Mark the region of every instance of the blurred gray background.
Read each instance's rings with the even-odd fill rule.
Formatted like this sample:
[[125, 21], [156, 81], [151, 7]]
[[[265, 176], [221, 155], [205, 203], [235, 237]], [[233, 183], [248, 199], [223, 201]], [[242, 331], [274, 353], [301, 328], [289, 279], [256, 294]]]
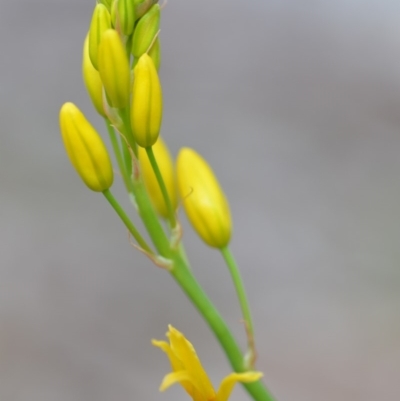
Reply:
[[[175, 155], [181, 145], [194, 147], [210, 161], [229, 197], [235, 226], [232, 248], [240, 264], [253, 308], [259, 353], [258, 368], [265, 373], [265, 381], [279, 401], [392, 401], [400, 398], [400, 2], [387, 0], [353, 0], [321, 1], [291, 0], [203, 1], [169, 0], [163, 12], [161, 37], [163, 56], [161, 71], [165, 104], [163, 135]], [[0, 1], [0, 201], [0, 399], [6, 401], [51, 401], [188, 400], [187, 395], [177, 386], [160, 395], [157, 388], [169, 368], [165, 355], [150, 345], [150, 338], [163, 338], [169, 322], [175, 325], [193, 342], [215, 385], [231, 370], [215, 339], [171, 278], [129, 245], [126, 232], [101, 195], [88, 191], [69, 164], [60, 139], [57, 112], [64, 101], [74, 101], [104, 134], [102, 122], [92, 109], [81, 80], [81, 47], [91, 16], [94, 0]], [[226, 268], [217, 252], [207, 249], [190, 230], [183, 217], [187, 247], [196, 274], [244, 346], [245, 342], [238, 306]], [[249, 399], [238, 386], [231, 400]], [[116, 192], [121, 199], [124, 191], [117, 179]]]

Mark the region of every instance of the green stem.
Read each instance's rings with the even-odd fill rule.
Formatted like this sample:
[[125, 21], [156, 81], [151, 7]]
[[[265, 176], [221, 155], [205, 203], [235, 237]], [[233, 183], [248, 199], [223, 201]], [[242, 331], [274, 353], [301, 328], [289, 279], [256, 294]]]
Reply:
[[118, 166], [124, 182], [126, 188], [128, 192], [131, 192], [132, 185], [130, 183], [129, 175], [127, 171], [126, 165], [124, 164], [124, 160], [121, 151], [114, 129], [109, 119], [105, 118], [105, 121], [111, 144], [117, 161]]
[[124, 133], [127, 141], [133, 152], [136, 157], [138, 157], [138, 154], [137, 145], [134, 139], [134, 137], [132, 131], [130, 120], [130, 112], [129, 107], [127, 107], [123, 109], [120, 109], [120, 115], [122, 119], [125, 131]]
[[138, 208], [140, 216], [154, 245], [161, 256], [168, 258], [171, 254], [169, 241], [154, 209], [152, 205], [143, 182], [140, 177], [137, 176], [137, 172], [134, 172], [132, 181], [134, 190], [135, 198]]
[[133, 191], [132, 178], [132, 158], [127, 144], [123, 139], [121, 142], [122, 152], [123, 150], [123, 156], [127, 173], [129, 184], [129, 189], [131, 189], [127, 192], [131, 192]]
[[168, 192], [157, 162], [153, 151], [152, 147], [147, 147], [146, 152], [155, 175], [167, 208], [168, 212], [168, 217], [172, 230], [176, 225], [176, 220], [174, 210], [171, 201], [169, 197]]
[[220, 249], [221, 252], [230, 272], [236, 291], [242, 312], [243, 318], [245, 322], [246, 326], [246, 330], [248, 334], [248, 341], [250, 349], [253, 353], [252, 357], [255, 358], [254, 341], [254, 329], [249, 305], [245, 290], [238, 266], [228, 246]]
[[121, 219], [129, 231], [135, 239], [140, 247], [147, 252], [151, 254], [155, 254], [153, 252], [136, 228], [123, 209], [113, 195], [109, 189], [108, 189], [104, 191], [103, 190], [103, 194], [110, 204], [114, 209]]
[[[183, 259], [178, 254], [174, 259], [175, 267], [171, 272], [173, 277], [195, 306], [206, 321], [217, 338], [225, 353], [234, 371], [239, 372], [245, 372], [248, 370], [245, 365], [243, 356], [239, 346], [225, 322], [215, 307], [196, 280]], [[269, 392], [261, 380], [253, 383], [243, 384], [246, 389], [255, 401], [274, 401], [274, 397]]]

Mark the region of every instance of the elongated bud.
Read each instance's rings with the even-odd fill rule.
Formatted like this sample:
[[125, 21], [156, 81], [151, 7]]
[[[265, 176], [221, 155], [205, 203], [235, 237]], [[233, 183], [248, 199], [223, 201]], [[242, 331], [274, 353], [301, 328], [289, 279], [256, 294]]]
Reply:
[[113, 180], [113, 171], [110, 158], [106, 148], [101, 138], [94, 128], [86, 119], [82, 112], [72, 103], [68, 102], [63, 105], [60, 111], [60, 125], [63, 142], [70, 160], [72, 164], [86, 185], [92, 190], [97, 192], [101, 192], [111, 187]]
[[[159, 137], [157, 141], [152, 147], [154, 155], [162, 175], [173, 209], [175, 210], [177, 206], [177, 192], [173, 162], [168, 149], [164, 141]], [[152, 202], [158, 214], [165, 218], [169, 215], [168, 210], [157, 180], [146, 152], [144, 148], [139, 147], [139, 159], [142, 170], [143, 177], [146, 188], [150, 196]]]
[[102, 93], [102, 82], [99, 73], [93, 66], [90, 59], [89, 54], [89, 40], [87, 35], [84, 42], [83, 51], [83, 55], [82, 70], [84, 83], [93, 104], [97, 112], [104, 117], [106, 116], [103, 106]]
[[136, 19], [138, 19], [142, 17], [150, 8], [153, 5], [159, 2], [157, 1], [159, 0], [134, 0], [135, 9], [135, 13]]
[[160, 8], [158, 4], [154, 4], [149, 10], [138, 22], [136, 26], [133, 34], [132, 43], [132, 54], [137, 58], [144, 54], [147, 51], [154, 40], [159, 29], [160, 23]]
[[160, 81], [152, 59], [145, 53], [140, 58], [134, 69], [134, 76], [132, 92], [131, 119], [131, 126], [135, 140], [140, 147], [150, 147], [157, 141], [161, 127], [162, 113], [162, 94]]
[[118, 34], [115, 30], [109, 29], [103, 33], [99, 47], [98, 58], [98, 65], [99, 73], [108, 97], [113, 107], [120, 108], [126, 107], [129, 103], [130, 77], [130, 71], [128, 59], [124, 47]]
[[159, 39], [157, 36], [157, 39], [156, 39], [148, 52], [148, 54], [152, 59], [155, 67], [158, 72], [161, 62], [161, 48]]
[[177, 177], [179, 194], [182, 199], [185, 210], [189, 220], [195, 230], [198, 234], [210, 247], [221, 248], [228, 244], [231, 236], [232, 226], [230, 212], [228, 202], [211, 168], [205, 160], [196, 152], [189, 148], [184, 148], [180, 150], [177, 159]]
[[110, 12], [111, 22], [113, 28], [117, 29], [117, 7], [118, 1], [116, 0], [114, 0], [112, 3]]
[[97, 4], [94, 9], [89, 31], [89, 53], [90, 59], [94, 68], [98, 69], [98, 49], [101, 39], [102, 35], [106, 30], [111, 28], [111, 18], [110, 13], [105, 5], [101, 4]]
[[100, 0], [98, 1], [101, 5], [102, 3], [108, 10], [109, 11], [111, 10], [112, 2], [113, 4], [114, 0]]
[[133, 0], [115, 0], [117, 4], [116, 9], [116, 25], [121, 31], [124, 35], [128, 36], [132, 34], [134, 29], [135, 21], [135, 8]]

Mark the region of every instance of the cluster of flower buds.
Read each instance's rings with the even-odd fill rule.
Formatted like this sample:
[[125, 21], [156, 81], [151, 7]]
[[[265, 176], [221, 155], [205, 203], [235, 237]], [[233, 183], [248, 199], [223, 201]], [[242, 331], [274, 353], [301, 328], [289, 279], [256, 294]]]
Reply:
[[[87, 40], [85, 41], [83, 59], [83, 75], [85, 84], [95, 108], [102, 116], [106, 116], [118, 126], [115, 119], [122, 110], [130, 109], [130, 121], [133, 138], [139, 146], [152, 146], [157, 139], [160, 131], [162, 114], [162, 98], [161, 87], [157, 72], [160, 65], [160, 46], [158, 36], [160, 24], [160, 8], [156, 0], [111, 0], [98, 2], [94, 9]], [[130, 146], [134, 145], [127, 133]], [[143, 120], [148, 120], [148, 125], [144, 126]]]
[[[162, 92], [158, 72], [161, 62], [159, 37], [160, 19], [160, 7], [157, 0], [101, 0], [95, 5], [88, 33], [84, 42], [82, 70], [84, 82], [95, 110], [119, 132], [118, 147], [124, 148], [139, 168], [140, 174], [156, 212], [165, 219], [176, 213], [179, 194], [191, 223], [202, 239], [211, 247], [222, 248], [228, 244], [231, 236], [231, 221], [228, 203], [210, 167], [195, 151], [185, 148], [181, 150], [177, 159], [176, 170], [165, 142], [159, 137], [162, 119]], [[113, 181], [113, 171], [107, 150], [98, 133], [74, 104], [66, 103], [60, 111], [60, 123], [63, 141], [72, 164], [87, 186], [92, 190], [102, 192], [110, 188]], [[155, 158], [164, 186], [164, 191], [148, 153], [150, 148]], [[125, 161], [125, 174], [132, 180], [131, 164], [128, 168]]]
[[[157, 71], [160, 65], [160, 47], [158, 36], [160, 21], [160, 8], [156, 0], [104, 0], [98, 2], [94, 8], [89, 30], [84, 42], [82, 70], [84, 82], [95, 109], [100, 115], [113, 123], [131, 148], [138, 146], [150, 147], [156, 142], [160, 132], [162, 113], [162, 93]], [[74, 143], [71, 138], [76, 138], [79, 130], [81, 139], [87, 142], [85, 158], [92, 159], [92, 141], [96, 134], [96, 141], [102, 141], [95, 130], [80, 112], [78, 118], [76, 113], [65, 112], [74, 105], [68, 103], [68, 107], [62, 108], [60, 114], [60, 124], [65, 145], [67, 149], [73, 149]], [[67, 151], [72, 163], [86, 184], [91, 180], [86, 178], [87, 171], [79, 168], [79, 163], [75, 163], [72, 158], [72, 150]], [[86, 126], [91, 126], [89, 131], [83, 130], [77, 122], [72, 120], [72, 117], [85, 120]], [[99, 191], [106, 189], [103, 185], [96, 187], [91, 184], [90, 188]], [[127, 121], [122, 118], [127, 115], [130, 117]], [[130, 126], [124, 128], [124, 123]]]

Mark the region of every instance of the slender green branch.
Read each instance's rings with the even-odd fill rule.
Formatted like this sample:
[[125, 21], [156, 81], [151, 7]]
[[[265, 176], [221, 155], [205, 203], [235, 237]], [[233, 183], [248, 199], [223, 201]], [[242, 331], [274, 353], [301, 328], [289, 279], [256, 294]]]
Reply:
[[148, 195], [144, 184], [140, 177], [139, 178], [134, 171], [133, 178], [133, 185], [136, 202], [138, 206], [140, 216], [154, 245], [161, 256], [168, 258], [171, 252], [169, 241], [160, 222]]
[[130, 113], [129, 106], [125, 108], [120, 110], [120, 115], [122, 119], [125, 131], [124, 133], [127, 141], [133, 152], [136, 157], [138, 156], [137, 143], [136, 145], [132, 131], [130, 120]]
[[131, 154], [128, 147], [128, 145], [122, 138], [121, 145], [124, 159], [128, 177], [130, 189], [133, 191], [132, 178], [132, 159]]
[[[174, 268], [171, 272], [173, 277], [195, 306], [203, 317], [217, 338], [233, 368], [237, 372], [244, 372], [248, 370], [243, 357], [241, 350], [227, 325], [221, 316], [194, 277], [184, 260], [179, 254], [174, 259]], [[243, 384], [246, 389], [253, 398], [258, 401], [274, 401], [274, 397], [269, 392], [261, 380], [254, 383]]]
[[168, 218], [172, 229], [176, 227], [176, 222], [175, 213], [164, 181], [160, 170], [153, 151], [152, 147], [146, 148], [146, 152], [153, 170], [155, 175], [167, 208], [168, 212]]
[[245, 322], [246, 327], [246, 331], [248, 334], [248, 343], [250, 350], [252, 353], [251, 358], [255, 359], [254, 338], [254, 329], [249, 305], [244, 285], [241, 277], [240, 272], [234, 257], [230, 250], [228, 246], [220, 249], [221, 252], [230, 272], [236, 291], [242, 312], [243, 318]]
[[117, 162], [118, 166], [124, 182], [126, 188], [129, 193], [133, 192], [132, 191], [132, 186], [130, 178], [130, 171], [126, 165], [126, 160], [124, 164], [123, 153], [122, 155], [118, 140], [113, 127], [109, 119], [105, 118], [105, 121], [110, 140]]
[[109, 189], [108, 189], [104, 191], [103, 190], [103, 194], [110, 204], [114, 209], [121, 219], [129, 231], [135, 239], [140, 247], [147, 252], [151, 254], [155, 254], [153, 252], [136, 228], [123, 209], [113, 195]]

